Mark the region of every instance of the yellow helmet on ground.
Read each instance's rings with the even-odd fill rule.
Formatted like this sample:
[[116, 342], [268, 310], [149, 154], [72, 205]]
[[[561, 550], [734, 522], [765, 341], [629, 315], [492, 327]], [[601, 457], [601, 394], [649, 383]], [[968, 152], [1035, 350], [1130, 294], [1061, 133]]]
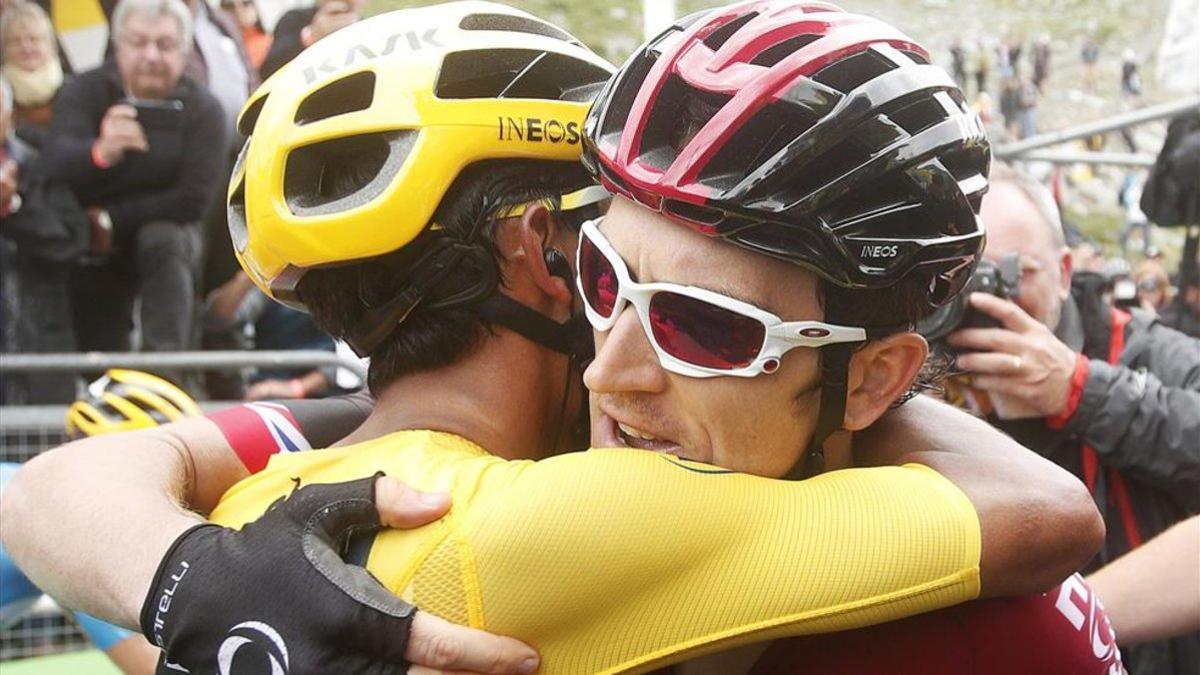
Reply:
[[163, 378], [144, 372], [122, 369], [109, 369], [104, 376], [89, 385], [89, 396], [72, 404], [68, 410], [66, 420], [66, 434], [72, 438], [148, 428], [190, 416], [200, 416], [202, 412], [196, 402], [181, 389]]
[[[401, 249], [426, 229], [448, 189], [466, 166], [487, 159], [579, 160], [581, 127], [589, 102], [611, 75], [613, 67], [560, 28], [524, 12], [495, 3], [470, 1], [390, 12], [360, 22], [324, 38], [265, 82], [243, 109], [238, 127], [249, 138], [234, 169], [228, 194], [229, 225], [238, 260], [258, 286], [273, 298], [300, 307], [294, 288], [306, 270], [377, 257]], [[351, 180], [329, 180], [334, 173]]]

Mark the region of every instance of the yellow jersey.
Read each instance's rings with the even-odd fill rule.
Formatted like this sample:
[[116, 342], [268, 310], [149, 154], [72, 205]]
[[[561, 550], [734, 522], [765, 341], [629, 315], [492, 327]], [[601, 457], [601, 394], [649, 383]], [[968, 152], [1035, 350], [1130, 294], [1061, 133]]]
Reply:
[[917, 465], [836, 471], [800, 483], [766, 479], [637, 449], [597, 449], [534, 461], [505, 461], [458, 436], [433, 431], [403, 431], [353, 446], [315, 452], [274, 455], [266, 469], [232, 487], [209, 517], [212, 521], [236, 528], [259, 517], [271, 503], [303, 484], [340, 482], [384, 472], [420, 489], [451, 493], [452, 510], [438, 522], [413, 530], [379, 532], [366, 566], [385, 586], [421, 609], [454, 622], [521, 639], [540, 651], [543, 673], [642, 672], [704, 654], [783, 636], [847, 630], [902, 618], [976, 598], [979, 592], [980, 526], [971, 502], [954, 485], [929, 468]]

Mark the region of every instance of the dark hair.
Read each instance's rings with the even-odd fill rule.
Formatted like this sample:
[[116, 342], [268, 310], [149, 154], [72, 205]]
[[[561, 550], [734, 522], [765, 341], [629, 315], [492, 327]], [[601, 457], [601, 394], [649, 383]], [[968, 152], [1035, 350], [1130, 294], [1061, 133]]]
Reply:
[[[893, 334], [910, 329], [934, 311], [929, 301], [930, 278], [915, 275], [904, 279], [890, 287], [873, 289], [851, 289], [821, 280], [818, 291], [826, 320], [832, 323], [851, 326], [890, 328]], [[899, 406], [922, 391], [940, 391], [953, 361], [943, 354], [931, 352], [911, 388], [891, 405]]]
[[[579, 163], [505, 159], [481, 161], [465, 169], [450, 187], [432, 219], [440, 227], [436, 234], [427, 229], [419, 238], [395, 253], [344, 266], [311, 270], [301, 280], [296, 290], [320, 329], [342, 339], [358, 324], [369, 306], [390, 300], [407, 287], [412, 264], [428, 251], [432, 238], [447, 235], [463, 241], [474, 235], [474, 239], [498, 268], [500, 263], [494, 239], [497, 216], [512, 207], [541, 199], [550, 201], [557, 215], [560, 196], [591, 182]], [[441, 298], [450, 297], [477, 281], [479, 271], [464, 265], [419, 306], [372, 352], [367, 385], [376, 394], [398, 377], [448, 365], [470, 354], [492, 327], [468, 305], [431, 309], [424, 306]], [[344, 167], [327, 168], [327, 181], [354, 181], [356, 168], [371, 164], [360, 158]]]

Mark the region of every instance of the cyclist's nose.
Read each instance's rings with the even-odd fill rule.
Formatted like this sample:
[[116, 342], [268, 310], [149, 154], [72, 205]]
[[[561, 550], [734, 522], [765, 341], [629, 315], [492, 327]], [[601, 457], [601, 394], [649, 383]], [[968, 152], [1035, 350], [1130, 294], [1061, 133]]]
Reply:
[[595, 332], [596, 346], [595, 358], [584, 373], [584, 382], [590, 392], [600, 394], [631, 393], [657, 393], [666, 389], [667, 377], [632, 305], [626, 305], [612, 328], [606, 332]]

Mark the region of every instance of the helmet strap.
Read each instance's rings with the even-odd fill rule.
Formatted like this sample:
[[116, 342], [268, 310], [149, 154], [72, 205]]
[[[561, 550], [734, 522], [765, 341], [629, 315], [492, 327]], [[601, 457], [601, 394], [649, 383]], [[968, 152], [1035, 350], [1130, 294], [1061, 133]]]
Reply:
[[[479, 261], [488, 255], [477, 246], [439, 236], [431, 242], [429, 250], [411, 265], [411, 275], [403, 289], [381, 304], [374, 305], [360, 292], [360, 297], [368, 307], [358, 323], [346, 337], [346, 341], [360, 357], [369, 356], [419, 305], [428, 304], [433, 308], [470, 303], [494, 289], [498, 272], [489, 261]], [[467, 261], [472, 261], [480, 273], [478, 282], [454, 297], [427, 303], [427, 298]]]
[[573, 315], [567, 322], [559, 323], [501, 293], [495, 293], [477, 304], [476, 311], [480, 317], [509, 329], [537, 344], [570, 357], [575, 365], [590, 360], [592, 350], [590, 329], [582, 314]]
[[825, 466], [824, 443], [834, 433], [842, 428], [848, 392], [848, 378], [849, 364], [857, 343], [839, 343], [824, 346], [819, 349], [821, 376], [821, 390], [817, 423], [805, 454], [789, 471], [784, 478], [788, 480], [800, 480], [812, 477], [824, 472]]

